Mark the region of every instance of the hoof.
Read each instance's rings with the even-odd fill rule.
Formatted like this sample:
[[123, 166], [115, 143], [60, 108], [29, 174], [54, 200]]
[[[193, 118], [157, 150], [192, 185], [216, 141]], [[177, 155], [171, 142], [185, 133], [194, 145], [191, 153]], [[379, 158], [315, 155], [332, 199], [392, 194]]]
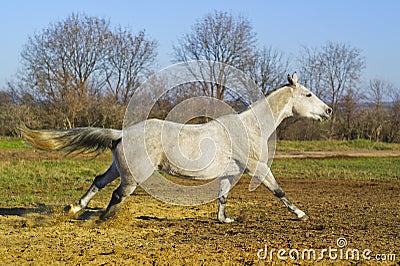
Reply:
[[116, 211], [115, 209], [113, 210], [106, 210], [102, 212], [99, 218], [101, 218], [99, 219], [103, 221], [107, 221], [109, 220], [115, 216]]
[[299, 217], [298, 218], [299, 221], [305, 221], [309, 220], [309, 215], [308, 217], [305, 213], [303, 216]]
[[80, 206], [71, 204], [69, 205], [67, 205], [64, 209], [65, 214], [69, 216], [73, 216], [77, 214], [82, 208]]
[[227, 218], [220, 219], [218, 220], [222, 223], [231, 223], [235, 221], [233, 218], [225, 217]]

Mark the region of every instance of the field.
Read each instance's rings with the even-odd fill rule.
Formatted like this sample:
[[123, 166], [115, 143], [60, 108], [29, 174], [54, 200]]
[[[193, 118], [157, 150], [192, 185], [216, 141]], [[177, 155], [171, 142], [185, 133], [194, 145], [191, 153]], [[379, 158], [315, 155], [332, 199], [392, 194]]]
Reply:
[[156, 200], [139, 188], [127, 201], [116, 217], [106, 222], [99, 221], [97, 217], [108, 202], [112, 192], [118, 185], [116, 181], [97, 194], [86, 211], [78, 217], [71, 218], [63, 215], [63, 207], [77, 200], [87, 189], [96, 174], [102, 173], [110, 163], [110, 153], [105, 153], [95, 158], [82, 156], [64, 158], [62, 154], [37, 152], [24, 145], [21, 139], [2, 138], [0, 144], [0, 265], [172, 265], [254, 265], [291, 263], [302, 264], [313, 264], [321, 258], [325, 264], [367, 264], [400, 265], [400, 145], [393, 144], [373, 143], [366, 141], [340, 142], [277, 142], [277, 155], [272, 167], [275, 176], [289, 198], [311, 217], [307, 222], [296, 221], [286, 209], [264, 186], [251, 193], [248, 189], [250, 178], [243, 176], [230, 194], [227, 209], [228, 215], [238, 220], [231, 224], [220, 224], [216, 218], [217, 202], [191, 207], [175, 206]]

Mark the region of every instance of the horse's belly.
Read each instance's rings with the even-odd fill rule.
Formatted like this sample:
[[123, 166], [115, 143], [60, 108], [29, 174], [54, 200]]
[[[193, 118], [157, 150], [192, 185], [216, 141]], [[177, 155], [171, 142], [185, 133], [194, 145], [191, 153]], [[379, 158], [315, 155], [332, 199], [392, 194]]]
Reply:
[[230, 175], [231, 176], [235, 176], [241, 174], [239, 167], [235, 164], [233, 165], [228, 165], [224, 168], [215, 167], [211, 166], [204, 169], [194, 170], [171, 166], [164, 167], [160, 170], [173, 176], [190, 179], [199, 180], [206, 180], [213, 179], [217, 177]]
[[202, 156], [195, 159], [187, 158], [181, 161], [175, 161], [171, 158], [163, 164], [160, 170], [172, 175], [185, 178], [204, 180], [211, 179], [221, 176], [232, 175], [236, 175], [240, 174], [240, 169], [236, 162], [230, 159], [232, 157], [227, 154], [215, 154], [208, 156], [204, 152]]

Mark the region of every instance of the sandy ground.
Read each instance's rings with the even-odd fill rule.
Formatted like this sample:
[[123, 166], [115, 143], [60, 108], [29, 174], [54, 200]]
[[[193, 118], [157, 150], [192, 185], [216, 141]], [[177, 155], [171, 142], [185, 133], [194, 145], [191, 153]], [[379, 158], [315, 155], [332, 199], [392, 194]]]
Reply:
[[369, 157], [400, 157], [400, 151], [382, 150], [361, 150], [357, 151], [326, 151], [304, 152], [277, 152], [274, 157], [278, 159], [287, 158], [346, 158]]
[[[400, 205], [399, 200], [400, 182], [309, 179], [283, 179], [279, 181], [289, 197], [312, 218], [305, 222], [297, 221], [273, 195], [262, 186], [250, 193], [248, 187], [249, 179], [242, 178], [230, 194], [227, 213], [238, 220], [231, 224], [220, 224], [216, 218], [216, 202], [193, 207], [185, 207], [166, 204], [153, 198], [140, 189], [127, 199], [125, 206], [114, 219], [106, 222], [98, 222], [98, 215], [105, 202], [92, 201], [89, 209], [76, 218], [65, 217], [62, 212], [63, 206], [39, 206], [32, 208], [0, 208], [0, 265], [181, 265], [254, 265], [291, 263], [304, 264], [313, 264], [322, 255], [324, 264], [342, 264], [346, 265], [351, 263], [376, 265], [378, 258], [387, 260], [382, 264], [399, 265], [400, 253]], [[360, 252], [360, 259], [347, 260], [346, 255], [347, 250]], [[315, 250], [316, 258], [307, 255], [310, 249]], [[361, 254], [367, 249], [367, 260]], [[395, 260], [388, 260], [394, 258], [387, 254], [396, 254]]]

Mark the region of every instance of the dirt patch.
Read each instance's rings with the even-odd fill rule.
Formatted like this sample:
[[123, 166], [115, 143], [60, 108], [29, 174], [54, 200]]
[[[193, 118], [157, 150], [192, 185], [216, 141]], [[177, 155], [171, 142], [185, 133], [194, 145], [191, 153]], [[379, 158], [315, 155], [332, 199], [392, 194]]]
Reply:
[[383, 150], [357, 150], [353, 151], [320, 151], [310, 152], [306, 151], [302, 152], [277, 152], [274, 157], [278, 159], [283, 158], [307, 158], [311, 159], [334, 158], [348, 158], [371, 157], [400, 157], [400, 151], [396, 151], [390, 150], [387, 151]]
[[[312, 218], [305, 222], [294, 221], [293, 217], [271, 193], [262, 187], [253, 192], [249, 192], [248, 186], [249, 179], [242, 178], [230, 194], [227, 213], [238, 220], [234, 224], [219, 224], [216, 219], [216, 202], [194, 207], [184, 207], [171, 205], [158, 201], [139, 189], [127, 201], [125, 206], [113, 220], [101, 223], [97, 223], [97, 217], [104, 204], [94, 200], [87, 211], [75, 220], [62, 215], [62, 206], [39, 206], [35, 208], [0, 208], [0, 264], [5, 265], [41, 265], [45, 264], [92, 265], [133, 265], [137, 264], [206, 265], [256, 265], [271, 261], [269, 255], [262, 261], [257, 256], [257, 252], [267, 246], [269, 253], [273, 248], [272, 261], [279, 263], [285, 262], [277, 258], [277, 250], [284, 249], [288, 252], [293, 249], [301, 250], [314, 249], [318, 252], [326, 248], [337, 248], [337, 239], [344, 238], [348, 241], [344, 249], [372, 250], [371, 258], [377, 254], [397, 254], [396, 261], [388, 261], [389, 265], [399, 263], [400, 251], [399, 235], [400, 229], [399, 182], [308, 179], [284, 179], [280, 181], [288, 196]], [[327, 252], [323, 259], [328, 263], [338, 262], [344, 264], [348, 264], [337, 251], [338, 258], [330, 261]], [[286, 263], [312, 264], [312, 259], [294, 261], [287, 257]], [[376, 260], [370, 261], [361, 258], [352, 262], [376, 264]]]

